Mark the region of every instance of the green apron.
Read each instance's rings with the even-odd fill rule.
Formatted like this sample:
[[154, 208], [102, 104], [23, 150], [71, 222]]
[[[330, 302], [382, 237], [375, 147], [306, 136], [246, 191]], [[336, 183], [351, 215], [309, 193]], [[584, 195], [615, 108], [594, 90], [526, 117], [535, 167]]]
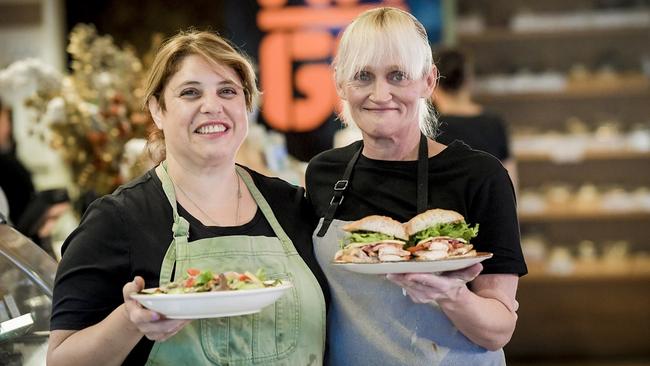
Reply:
[[178, 334], [163, 342], [155, 342], [146, 365], [202, 365], [206, 364], [235, 365], [322, 365], [325, 336], [325, 307], [323, 295], [317, 280], [297, 252], [291, 241], [279, 224], [266, 200], [255, 186], [250, 175], [242, 167], [237, 167], [237, 172], [246, 185], [277, 237], [227, 236], [188, 241], [189, 223], [177, 211], [174, 187], [163, 163], [156, 168], [166, 195], [173, 209], [174, 223], [172, 229], [174, 238], [167, 251], [161, 267], [160, 286], [169, 283], [175, 267], [175, 278], [182, 277], [188, 268], [209, 269], [215, 271], [255, 271], [259, 268], [265, 268], [268, 278], [287, 278], [293, 282], [293, 287], [273, 305], [264, 308], [260, 313], [241, 316], [195, 320], [188, 324]]

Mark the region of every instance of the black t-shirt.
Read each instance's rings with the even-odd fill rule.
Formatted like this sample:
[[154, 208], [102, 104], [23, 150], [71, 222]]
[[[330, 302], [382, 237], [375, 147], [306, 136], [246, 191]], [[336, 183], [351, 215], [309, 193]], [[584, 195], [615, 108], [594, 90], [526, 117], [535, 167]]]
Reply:
[[483, 113], [473, 116], [445, 115], [439, 115], [440, 126], [439, 127], [439, 134], [436, 139], [440, 143], [448, 145], [455, 140], [461, 140], [474, 149], [487, 152], [494, 156], [499, 160], [503, 161], [509, 158], [510, 154], [508, 133], [503, 119], [497, 115], [488, 113]]
[[[526, 274], [527, 270], [521, 250], [514, 192], [509, 176], [499, 161], [489, 154], [471, 148], [457, 140], [440, 153], [428, 159], [428, 208], [440, 208], [454, 210], [462, 214], [470, 225], [479, 224], [479, 234], [472, 241], [478, 251], [494, 252], [494, 257], [483, 262], [483, 274], [506, 273]], [[370, 159], [361, 155], [354, 169], [341, 206], [337, 210], [335, 218], [346, 221], [353, 221], [373, 214], [389, 216], [404, 223], [417, 214], [416, 197], [417, 161], [383, 161]], [[333, 194], [333, 186], [343, 175], [348, 162], [361, 145], [360, 140], [348, 146], [320, 154], [311, 161], [306, 172], [307, 195], [318, 217], [324, 217]]]
[[[116, 192], [96, 200], [85, 213], [78, 228], [66, 240], [62, 249], [63, 255], [57, 271], [50, 328], [54, 330], [80, 330], [100, 322], [123, 302], [122, 287], [137, 275], [144, 277], [146, 287], [155, 287], [159, 285], [160, 268], [166, 251], [172, 240], [173, 213], [156, 172], [152, 170], [132, 182], [119, 188]], [[314, 257], [311, 237], [315, 224], [315, 218], [304, 196], [304, 189], [289, 184], [277, 178], [270, 178], [249, 170], [255, 184], [268, 202], [282, 227], [291, 239], [298, 253], [315, 275], [328, 301], [329, 296], [327, 283]], [[242, 235], [275, 237], [274, 232], [259, 208], [250, 222], [238, 227], [206, 227], [179, 205], [179, 214], [190, 222], [190, 240], [229, 235]], [[145, 364], [154, 342], [143, 337], [125, 360], [125, 364]]]

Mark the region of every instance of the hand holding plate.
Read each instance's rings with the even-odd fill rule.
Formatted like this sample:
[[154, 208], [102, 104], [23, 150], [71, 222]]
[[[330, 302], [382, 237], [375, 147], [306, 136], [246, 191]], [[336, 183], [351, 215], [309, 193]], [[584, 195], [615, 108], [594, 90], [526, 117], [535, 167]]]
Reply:
[[156, 312], [148, 310], [135, 300], [131, 298], [131, 294], [137, 293], [144, 288], [144, 281], [142, 277], [136, 276], [133, 281], [126, 284], [123, 288], [123, 294], [125, 303], [126, 317], [132, 324], [150, 340], [158, 341], [162, 341], [166, 340], [174, 335], [184, 327], [190, 320], [173, 320], [167, 319], [162, 315]]
[[441, 274], [421, 273], [387, 274], [387, 279], [403, 288], [405, 293], [408, 294], [412, 301], [416, 303], [430, 303], [445, 299], [449, 299], [454, 300], [460, 289], [466, 286], [466, 283], [472, 281], [482, 270], [482, 265], [478, 263], [460, 270], [445, 272]]

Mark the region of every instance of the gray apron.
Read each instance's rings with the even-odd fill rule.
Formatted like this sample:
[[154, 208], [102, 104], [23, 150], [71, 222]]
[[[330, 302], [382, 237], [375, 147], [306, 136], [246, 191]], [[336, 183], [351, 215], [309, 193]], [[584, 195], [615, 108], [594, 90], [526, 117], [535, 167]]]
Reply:
[[255, 314], [221, 318], [194, 320], [174, 336], [164, 342], [155, 342], [148, 359], [147, 365], [204, 365], [208, 364], [227, 365], [321, 365], [323, 358], [325, 335], [325, 307], [323, 295], [317, 280], [297, 252], [290, 239], [279, 224], [266, 200], [255, 186], [249, 173], [237, 166], [237, 172], [246, 185], [277, 237], [225, 236], [188, 241], [189, 223], [177, 213], [174, 187], [162, 163], [156, 169], [166, 195], [173, 209], [174, 223], [172, 229], [174, 238], [167, 251], [161, 267], [160, 286], [169, 283], [175, 270], [177, 279], [189, 268], [208, 269], [215, 271], [255, 271], [259, 268], [264, 268], [269, 278], [289, 278], [293, 283], [291, 290], [272, 305]]
[[[362, 149], [363, 144], [349, 163], [343, 177], [335, 184], [333, 197], [325, 217], [321, 219], [313, 237], [315, 255], [328, 280], [331, 291], [331, 301], [328, 318], [329, 365], [422, 365], [465, 366], [478, 365], [501, 366], [506, 364], [503, 350], [491, 352], [475, 344], [458, 331], [439, 307], [429, 304], [416, 304], [403, 294], [401, 288], [386, 279], [385, 275], [371, 275], [354, 273], [330, 265], [341, 241], [346, 236], [340, 228], [348, 222], [334, 219], [336, 210], [343, 202], [343, 194], [349, 185], [351, 174]], [[418, 213], [424, 212], [427, 208], [428, 196], [428, 157], [426, 136], [421, 135], [418, 159], [418, 185], [417, 189]]]

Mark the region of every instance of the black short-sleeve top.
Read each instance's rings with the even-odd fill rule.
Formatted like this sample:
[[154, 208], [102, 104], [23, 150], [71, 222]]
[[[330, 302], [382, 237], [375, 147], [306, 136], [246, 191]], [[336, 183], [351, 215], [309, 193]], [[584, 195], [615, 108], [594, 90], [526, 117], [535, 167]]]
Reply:
[[[454, 210], [462, 214], [470, 225], [479, 224], [479, 234], [472, 241], [477, 251], [494, 252], [494, 257], [483, 262], [483, 274], [509, 273], [523, 275], [528, 272], [522, 253], [514, 190], [507, 172], [500, 162], [490, 154], [472, 149], [462, 142], [455, 141], [440, 153], [428, 159], [428, 208], [440, 208]], [[344, 201], [337, 211], [336, 219], [351, 221], [375, 214], [388, 216], [404, 223], [417, 214], [416, 199], [417, 161], [387, 161], [368, 159], [362, 153], [353, 171], [350, 184], [345, 193]], [[347, 163], [361, 146], [360, 140], [348, 146], [321, 153], [312, 159], [306, 173], [307, 196], [317, 216], [324, 217], [333, 193], [333, 186], [343, 175]]]

